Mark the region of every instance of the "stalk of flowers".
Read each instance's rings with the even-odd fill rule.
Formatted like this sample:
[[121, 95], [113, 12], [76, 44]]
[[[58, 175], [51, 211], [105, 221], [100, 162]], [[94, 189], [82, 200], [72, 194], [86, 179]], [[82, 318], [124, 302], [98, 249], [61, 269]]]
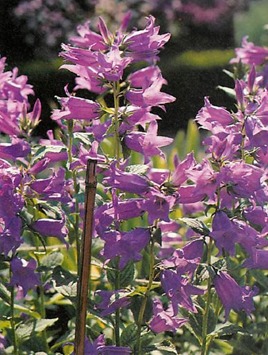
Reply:
[[[61, 110], [54, 111], [52, 119], [88, 119], [90, 124], [83, 123], [85, 130], [93, 134], [94, 141], [90, 152], [82, 157], [92, 157], [91, 152], [99, 145], [104, 151], [107, 138], [114, 144], [114, 149], [101, 157], [95, 150], [95, 158], [109, 166], [101, 169], [105, 191], [108, 201], [97, 208], [95, 218], [97, 236], [105, 242], [102, 254], [106, 264], [115, 260], [113, 276], [108, 277], [112, 282], [114, 291], [99, 291], [102, 301], [98, 307], [104, 310], [101, 316], [108, 316], [115, 312], [114, 336], [117, 348], [120, 344], [120, 308], [129, 306], [133, 292], [121, 291], [123, 284], [119, 277], [120, 271], [134, 267], [133, 263], [142, 259], [142, 249], [150, 249], [150, 268], [149, 281], [145, 295], [138, 298], [141, 303], [137, 323], [137, 352], [141, 353], [141, 335], [144, 319], [144, 314], [154, 277], [154, 248], [153, 231], [157, 228], [159, 219], [169, 220], [168, 214], [176, 199], [172, 196], [167, 196], [161, 189], [161, 185], [168, 172], [155, 173], [149, 164], [140, 167], [150, 178], [131, 171], [127, 158], [131, 149], [142, 154], [144, 163], [148, 164], [152, 155], [164, 155], [159, 148], [171, 143], [171, 138], [157, 137], [157, 116], [150, 112], [153, 106], [161, 106], [174, 100], [172, 96], [161, 92], [161, 87], [165, 82], [158, 67], [152, 65], [159, 50], [168, 39], [169, 35], [158, 35], [159, 28], [154, 27], [154, 19], [150, 16], [146, 29], [123, 34], [123, 25], [116, 34], [110, 33], [101, 18], [99, 23], [100, 35], [85, 28], [78, 28], [83, 38], [72, 39], [81, 47], [64, 46], [62, 56], [75, 64], [66, 64], [62, 67], [78, 74], [76, 90], [85, 88], [102, 95], [98, 108], [97, 103], [74, 96], [60, 100], [63, 104]], [[122, 221], [147, 214], [149, 227], [137, 226], [132, 230], [126, 230], [127, 224]], [[139, 59], [149, 61], [150, 65], [125, 77], [124, 70]], [[105, 107], [105, 98], [110, 94], [113, 99], [113, 107]], [[174, 324], [181, 325], [186, 321], [175, 318]], [[86, 118], [80, 109], [81, 104], [89, 107], [85, 110]], [[95, 112], [91, 114], [91, 108], [95, 106]], [[135, 194], [132, 198], [125, 193]], [[138, 126], [142, 127], [144, 132], [138, 130]], [[165, 312], [162, 307], [163, 321]], [[125, 106], [119, 106], [121, 101]], [[98, 134], [102, 130], [102, 137]], [[97, 113], [98, 117], [92, 115]]]
[[[176, 353], [175, 349], [164, 344], [155, 344], [155, 334], [172, 332], [179, 340], [178, 329], [187, 323], [199, 343], [202, 355], [208, 353], [214, 337], [219, 335], [216, 325], [227, 320], [232, 311], [243, 311], [249, 316], [254, 310], [253, 298], [259, 291], [245, 280], [251, 269], [267, 269], [266, 208], [267, 195], [266, 168], [266, 112], [267, 90], [260, 87], [254, 66], [245, 78], [236, 81], [234, 92], [237, 100], [236, 112], [213, 106], [207, 98], [196, 119], [202, 128], [211, 132], [204, 142], [208, 154], [199, 164], [191, 153], [181, 161], [174, 156], [174, 170], [154, 169], [151, 157], [159, 155], [165, 161], [165, 154], [159, 149], [171, 143], [171, 138], [157, 136], [157, 116], [151, 112], [154, 106], [162, 107], [175, 99], [161, 91], [162, 85], [166, 83], [156, 63], [158, 53], [169, 38], [169, 34], [161, 35], [153, 17], [149, 17], [145, 29], [127, 32], [127, 17], [117, 32], [111, 33], [101, 18], [99, 24], [99, 33], [91, 31], [87, 25], [78, 27], [79, 36], [72, 39], [74, 45], [64, 45], [62, 56], [72, 63], [62, 66], [77, 74], [75, 95], [66, 89], [67, 97], [59, 99], [62, 108], [54, 111], [52, 116], [59, 124], [62, 140], [57, 140], [50, 131], [47, 139], [35, 144], [30, 133], [33, 114], [28, 114], [25, 129], [12, 131], [15, 136], [0, 146], [1, 166], [0, 218], [1, 223], [0, 246], [10, 270], [10, 279], [1, 273], [1, 279], [11, 294], [5, 300], [11, 307], [11, 333], [0, 344], [13, 343], [12, 352], [19, 355], [21, 348], [18, 328], [23, 333], [23, 325], [16, 319], [15, 302], [24, 297], [38, 297], [31, 290], [37, 285], [41, 302], [34, 309], [25, 307], [26, 323], [42, 330], [41, 349], [49, 353], [58, 348], [59, 343], [49, 348], [46, 331], [56, 321], [45, 319], [46, 323], [29, 322], [31, 317], [45, 318], [45, 299], [47, 291], [63, 294], [73, 302], [72, 290], [74, 279], [61, 265], [63, 253], [54, 252], [40, 257], [40, 247], [45, 245], [48, 236], [54, 236], [65, 244], [68, 224], [69, 259], [72, 250], [79, 247], [80, 219], [83, 209], [82, 202], [84, 169], [88, 158], [98, 160], [99, 196], [95, 212], [95, 258], [103, 264], [90, 311], [89, 332], [92, 342], [86, 341], [85, 351], [89, 353], [135, 353], [140, 354], [158, 349]], [[99, 95], [95, 101], [79, 97], [80, 89], [85, 89]], [[13, 93], [13, 86], [7, 86], [3, 92], [3, 107], [10, 109], [6, 102]], [[132, 152], [140, 154], [140, 164], [131, 164]], [[139, 61], [148, 62], [145, 68], [134, 71], [133, 66]], [[27, 244], [34, 245], [35, 254], [19, 248]], [[20, 124], [20, 110], [14, 122], [13, 127]], [[176, 219], [178, 213], [189, 218]], [[23, 135], [27, 140], [22, 140], [15, 135]], [[220, 302], [225, 310], [223, 319]], [[24, 80], [21, 91], [27, 86]], [[109, 339], [110, 328], [114, 335]], [[98, 335], [105, 329], [106, 335]], [[71, 332], [66, 335], [71, 341]]]
[[[99, 105], [99, 111], [104, 112], [99, 118], [93, 117], [88, 107], [89, 118], [96, 124], [84, 128], [91, 133], [97, 132], [98, 123], [103, 134], [96, 139], [94, 147], [98, 145], [104, 150], [102, 157], [96, 154], [101, 161], [108, 163], [108, 169], [101, 169], [107, 200], [97, 208], [95, 216], [96, 233], [104, 242], [103, 254], [109, 280], [113, 285], [114, 290], [97, 292], [103, 301], [98, 306], [104, 318], [115, 312], [115, 344], [120, 346], [120, 308], [131, 307], [137, 299], [140, 309], [136, 315], [137, 335], [136, 351], [141, 354], [141, 332], [146, 321], [144, 313], [153, 294], [152, 289], [156, 277], [160, 276], [163, 291], [171, 302], [171, 308], [164, 310], [159, 299], [155, 298], [154, 315], [149, 324], [154, 332], [175, 331], [187, 321], [178, 317], [179, 306], [190, 314], [200, 312], [192, 300], [192, 295], [204, 295], [204, 290], [192, 284], [203, 256], [203, 245], [208, 248], [206, 263], [211, 275], [207, 280], [207, 305], [204, 309], [201, 340], [202, 353], [207, 353], [209, 347], [208, 336], [208, 318], [214, 282], [216, 291], [225, 308], [227, 317], [231, 308], [237, 311], [244, 310], [248, 313], [253, 310], [253, 297], [257, 292], [256, 288], [240, 287], [230, 276], [222, 277], [223, 283], [231, 281], [237, 295], [236, 303], [228, 302], [228, 297], [222, 294], [218, 279], [221, 271], [217, 266], [221, 260], [232, 260], [236, 244], [242, 247], [241, 257], [245, 259], [244, 267], [249, 264], [258, 249], [265, 254], [266, 241], [244, 217], [244, 212], [250, 214], [250, 207], [266, 195], [262, 169], [247, 162], [249, 140], [245, 135], [246, 123], [245, 106], [251, 107], [252, 97], [244, 98], [243, 89], [248, 84], [237, 81], [236, 86], [238, 110], [235, 114], [213, 106], [206, 98], [206, 104], [196, 118], [202, 127], [211, 131], [212, 135], [206, 140], [209, 156], [199, 165], [190, 154], [183, 162], [177, 162], [170, 178], [167, 171], [154, 171], [148, 158], [155, 155], [163, 155], [159, 147], [170, 143], [170, 139], [157, 136], [157, 117], [150, 112], [152, 106], [160, 106], [174, 99], [160, 91], [164, 81], [158, 67], [150, 65], [125, 77], [124, 70], [139, 59], [154, 61], [158, 50], [166, 37], [156, 35], [157, 31], [153, 26], [152, 17], [144, 31], [123, 34], [123, 26], [114, 34], [110, 33], [103, 21], [99, 23], [100, 34], [94, 33], [85, 27], [79, 29], [81, 37], [72, 40], [81, 47], [63, 46], [65, 52], [61, 55], [73, 64], [64, 64], [64, 68], [78, 74], [76, 90], [85, 88], [102, 95]], [[168, 234], [174, 231], [174, 224], [169, 212], [180, 206], [194, 217], [200, 215], [204, 209], [212, 211], [208, 226], [197, 223], [198, 228], [192, 228], [196, 235], [181, 249], [175, 249], [160, 263], [162, 272], [155, 267], [155, 247], [159, 230]], [[130, 268], [131, 263], [142, 259], [143, 250], [148, 250], [150, 255], [148, 281], [144, 294], [131, 299], [136, 291], [127, 292], [121, 288], [119, 273]], [[82, 99], [76, 96], [65, 101], [62, 110], [54, 113], [53, 118], [76, 118], [73, 103]], [[126, 159], [130, 156], [130, 149], [143, 155], [144, 165], [135, 172]], [[135, 224], [135, 229], [129, 231], [126, 221], [140, 217], [147, 219], [147, 226]], [[114, 153], [105, 151], [105, 139], [113, 134]], [[231, 240], [226, 229], [221, 229], [227, 222], [231, 224], [230, 230], [237, 229], [237, 236]], [[113, 97], [113, 107], [107, 107], [104, 101], [109, 92]], [[217, 257], [217, 262], [211, 267], [212, 257]], [[93, 108], [94, 102], [82, 101]], [[249, 85], [254, 81], [252, 72]], [[144, 132], [137, 129], [140, 125]], [[77, 111], [77, 118], [82, 118]], [[179, 226], [175, 230], [177, 236]]]

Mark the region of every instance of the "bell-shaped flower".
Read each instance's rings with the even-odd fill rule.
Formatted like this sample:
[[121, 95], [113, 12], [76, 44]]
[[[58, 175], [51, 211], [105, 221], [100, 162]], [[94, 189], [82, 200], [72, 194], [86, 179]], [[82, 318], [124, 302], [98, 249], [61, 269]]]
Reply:
[[171, 301], [173, 310], [175, 316], [178, 312], [178, 307], [180, 306], [186, 309], [191, 312], [196, 313], [197, 310], [191, 298], [192, 295], [200, 295], [204, 294], [204, 290], [190, 284], [188, 278], [181, 276], [180, 272], [176, 272], [171, 270], [166, 270], [162, 272], [161, 279], [161, 283], [165, 292], [167, 296]]
[[225, 319], [226, 321], [231, 310], [238, 311], [245, 311], [249, 315], [254, 310], [253, 297], [257, 295], [258, 291], [257, 287], [253, 287], [252, 289], [248, 286], [240, 286], [230, 275], [225, 272], [219, 272], [214, 278], [214, 284], [217, 294], [220, 299], [225, 310]]
[[70, 96], [65, 98], [60, 98], [61, 109], [55, 109], [52, 114], [51, 118], [54, 120], [68, 119], [89, 120], [97, 119], [100, 115], [100, 106], [97, 102], [90, 100], [74, 96]]
[[138, 198], [134, 199], [130, 199], [124, 201], [120, 200], [114, 205], [112, 202], [104, 204], [96, 208], [94, 216], [95, 228], [97, 234], [102, 237], [106, 231], [110, 229], [111, 224], [117, 219], [120, 221], [122, 221], [141, 216], [145, 212], [142, 205], [143, 201], [143, 198]]
[[224, 127], [233, 123], [233, 119], [231, 113], [226, 110], [225, 108], [212, 105], [209, 100], [208, 97], [205, 97], [205, 104], [203, 108], [199, 111], [196, 117], [196, 121], [200, 124], [202, 128], [213, 132], [214, 128], [220, 126], [220, 127]]
[[212, 226], [212, 230], [210, 235], [215, 241], [216, 246], [219, 250], [219, 254], [222, 254], [223, 249], [231, 255], [235, 255], [235, 244], [239, 242], [239, 238], [238, 231], [234, 222], [229, 219], [225, 212], [221, 211], [217, 211], [213, 219]]
[[31, 149], [29, 143], [22, 139], [16, 138], [18, 137], [13, 137], [11, 143], [0, 143], [0, 158], [3, 159], [9, 159], [14, 161], [18, 158], [26, 157], [31, 151]]
[[97, 305], [97, 309], [101, 310], [101, 316], [105, 317], [115, 312], [117, 309], [127, 307], [130, 303], [130, 298], [126, 296], [128, 296], [128, 292], [122, 290], [110, 291], [100, 290], [96, 292], [96, 295], [100, 296], [102, 300]]
[[163, 152], [158, 148], [172, 144], [173, 139], [168, 137], [162, 137], [157, 135], [158, 126], [156, 122], [152, 121], [149, 126], [147, 132], [143, 133], [144, 132], [133, 132], [128, 134], [124, 137], [124, 141], [128, 148], [143, 154], [145, 158], [145, 161], [147, 161], [149, 157], [156, 155], [165, 156]]
[[176, 333], [175, 332], [187, 322], [187, 319], [183, 318], [179, 318], [178, 316], [174, 314], [172, 307], [173, 306], [170, 306], [165, 310], [160, 300], [156, 299], [153, 302], [153, 317], [149, 324], [150, 329], [155, 333], [159, 333], [168, 331]]
[[170, 33], [159, 35], [159, 26], [155, 26], [155, 18], [149, 15], [146, 26], [144, 30], [134, 30], [129, 34], [125, 36], [123, 43], [126, 47], [127, 55], [131, 56], [135, 61], [142, 61], [153, 62], [158, 59], [157, 55], [159, 51], [168, 41], [170, 37]]
[[255, 195], [257, 191], [262, 189], [261, 183], [261, 179], [264, 171], [260, 168], [246, 163], [242, 161], [234, 161], [224, 165], [217, 176], [217, 181], [230, 187], [229, 192], [233, 194], [238, 197], [243, 197], [248, 198]]
[[264, 64], [267, 59], [268, 55], [268, 48], [254, 45], [254, 43], [248, 41], [248, 36], [244, 36], [242, 42], [242, 47], [238, 48], [235, 49], [236, 56], [237, 57], [233, 59], [232, 58], [231, 63], [238, 63], [240, 60], [243, 64], [256, 65], [260, 65]]
[[43, 237], [53, 237], [57, 238], [63, 242], [66, 243], [65, 238], [67, 236], [68, 230], [64, 219], [58, 220], [47, 218], [41, 218], [32, 223], [31, 227]]
[[111, 231], [106, 233], [101, 236], [105, 241], [105, 245], [103, 251], [103, 255], [107, 261], [118, 256], [120, 257], [119, 266], [120, 269], [123, 269], [129, 261], [137, 261], [141, 259], [141, 252], [148, 244], [150, 240], [150, 232], [148, 228], [136, 228], [132, 230], [127, 232]]
[[35, 260], [34, 259], [30, 259], [29, 261], [15, 257], [10, 262], [11, 266], [12, 276], [11, 275], [10, 285], [15, 286], [21, 286], [23, 290], [24, 298], [29, 290], [32, 289], [36, 286], [40, 285], [40, 280], [39, 276], [36, 272], [37, 264]]
[[107, 175], [104, 180], [105, 184], [110, 187], [118, 189], [122, 191], [127, 192], [138, 194], [143, 194], [149, 190], [150, 186], [148, 179], [146, 177], [136, 174], [128, 172], [124, 172], [117, 168], [115, 163], [112, 163], [109, 170], [104, 174]]
[[[164, 104], [170, 103], [175, 101], [176, 99], [175, 97], [169, 94], [165, 93], [161, 91], [163, 84], [166, 84], [166, 80], [163, 78], [161, 73], [158, 67], [156, 67], [155, 70], [149, 68], [152, 76], [149, 78], [149, 70], [142, 69], [133, 74], [129, 78], [131, 88], [127, 91], [126, 96], [127, 100], [132, 104], [143, 108], [150, 107], [158, 106], [162, 108]], [[143, 73], [147, 75], [144, 81], [138, 80], [139, 76], [142, 76]]]

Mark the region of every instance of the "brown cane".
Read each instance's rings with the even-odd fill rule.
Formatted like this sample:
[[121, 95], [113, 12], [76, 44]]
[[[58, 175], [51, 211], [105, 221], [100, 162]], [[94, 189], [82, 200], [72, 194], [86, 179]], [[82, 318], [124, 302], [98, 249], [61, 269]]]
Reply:
[[76, 318], [75, 341], [75, 355], [84, 355], [85, 340], [86, 332], [86, 321], [89, 287], [92, 243], [93, 222], [96, 188], [97, 183], [96, 178], [96, 160], [88, 159], [87, 166], [85, 184], [85, 214], [80, 254], [80, 260], [78, 260], [78, 274], [77, 297], [77, 313]]

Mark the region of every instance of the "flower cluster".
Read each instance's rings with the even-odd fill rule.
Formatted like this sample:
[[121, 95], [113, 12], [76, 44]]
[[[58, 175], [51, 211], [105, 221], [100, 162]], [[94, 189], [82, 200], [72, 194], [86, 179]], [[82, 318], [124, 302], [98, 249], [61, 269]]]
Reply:
[[[169, 39], [170, 34], [161, 34], [153, 16], [148, 16], [145, 28], [128, 31], [129, 15], [126, 15], [117, 31], [111, 32], [103, 19], [99, 18], [98, 31], [92, 30], [89, 22], [77, 27], [78, 35], [71, 37], [69, 45], [63, 45], [61, 56], [66, 62], [61, 67], [76, 74], [76, 83], [72, 93], [65, 87], [66, 97], [58, 98], [59, 108], [53, 110], [52, 118], [59, 124], [55, 132], [47, 131], [47, 140], [33, 137], [32, 132], [38, 121], [41, 109], [38, 99], [31, 110], [27, 96], [34, 93], [25, 76], [18, 76], [17, 70], [4, 72], [4, 58], [0, 80], [0, 118], [3, 118], [2, 132], [8, 135], [0, 146], [0, 252], [5, 264], [0, 274], [3, 311], [10, 319], [1, 339], [0, 347], [16, 355], [27, 352], [26, 340], [33, 337], [38, 345], [34, 350], [50, 353], [62, 347], [69, 347], [73, 340], [73, 319], [70, 318], [67, 332], [51, 345], [48, 340], [56, 331], [58, 318], [46, 318], [46, 311], [51, 311], [51, 306], [72, 305], [75, 311], [76, 282], [77, 264], [81, 264], [80, 245], [84, 217], [85, 171], [88, 159], [97, 161], [98, 186], [94, 214], [94, 234], [90, 300], [90, 331], [85, 342], [85, 354], [141, 354], [159, 349], [171, 353], [184, 348], [181, 328], [187, 324], [200, 347], [202, 354], [207, 354], [214, 338], [235, 331], [223, 322], [242, 314], [251, 315], [254, 311], [254, 299], [261, 291], [250, 278], [251, 271], [268, 269], [267, 212], [268, 189], [267, 182], [267, 94], [263, 72], [254, 66], [262, 63], [266, 52], [252, 44], [237, 52], [238, 56], [249, 57], [247, 50], [255, 51], [256, 58], [244, 76], [236, 79], [233, 92], [237, 104], [234, 112], [213, 105], [208, 98], [196, 117], [198, 125], [208, 133], [204, 139], [205, 155], [200, 161], [193, 151], [181, 160], [177, 153], [170, 159], [162, 149], [172, 143], [172, 138], [158, 136], [158, 116], [153, 108], [165, 109], [165, 105], [176, 99], [162, 90], [166, 82], [157, 63], [159, 53]], [[169, 339], [177, 339], [177, 350], [168, 342], [157, 343], [158, 333], [173, 334]], [[259, 286], [266, 285], [262, 278]], [[167, 166], [172, 159], [172, 167]]]

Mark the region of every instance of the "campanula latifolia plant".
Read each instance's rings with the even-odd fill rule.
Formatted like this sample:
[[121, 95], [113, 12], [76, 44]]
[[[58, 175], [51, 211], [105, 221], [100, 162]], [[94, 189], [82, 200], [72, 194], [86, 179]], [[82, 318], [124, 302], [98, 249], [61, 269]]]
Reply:
[[17, 69], [5, 72], [5, 59], [1, 58], [0, 93], [0, 115], [2, 139], [0, 146], [0, 219], [1, 285], [0, 351], [4, 354], [73, 354], [77, 308], [77, 270], [81, 260], [80, 246], [84, 219], [85, 174], [88, 161], [95, 161], [97, 183], [94, 214], [94, 223], [85, 337], [84, 354], [163, 354], [262, 353], [268, 348], [264, 330], [267, 322], [265, 310], [267, 288], [266, 271], [268, 267], [267, 232], [267, 111], [266, 66], [267, 50], [253, 45], [245, 40], [234, 61], [234, 88], [226, 90], [233, 95], [235, 102], [233, 111], [212, 105], [208, 97], [195, 119], [201, 130], [206, 131], [203, 156], [193, 151], [182, 157], [178, 140], [168, 137], [158, 136], [158, 117], [154, 108], [165, 110], [165, 105], [176, 99], [164, 90], [166, 83], [157, 64], [160, 52], [171, 36], [161, 33], [154, 17], [149, 16], [143, 29], [128, 30], [129, 17], [128, 13], [118, 29], [112, 32], [101, 17], [97, 32], [91, 29], [89, 22], [78, 27], [76, 35], [70, 38], [70, 44], [63, 44], [60, 56], [65, 60], [62, 69], [75, 73], [75, 86], [65, 85], [66, 96], [58, 98], [59, 105], [50, 116], [58, 125], [54, 132], [48, 130], [46, 138], [38, 138], [33, 133], [39, 121], [41, 107], [38, 99], [31, 109], [28, 98], [34, 93], [25, 76], [19, 76]]

